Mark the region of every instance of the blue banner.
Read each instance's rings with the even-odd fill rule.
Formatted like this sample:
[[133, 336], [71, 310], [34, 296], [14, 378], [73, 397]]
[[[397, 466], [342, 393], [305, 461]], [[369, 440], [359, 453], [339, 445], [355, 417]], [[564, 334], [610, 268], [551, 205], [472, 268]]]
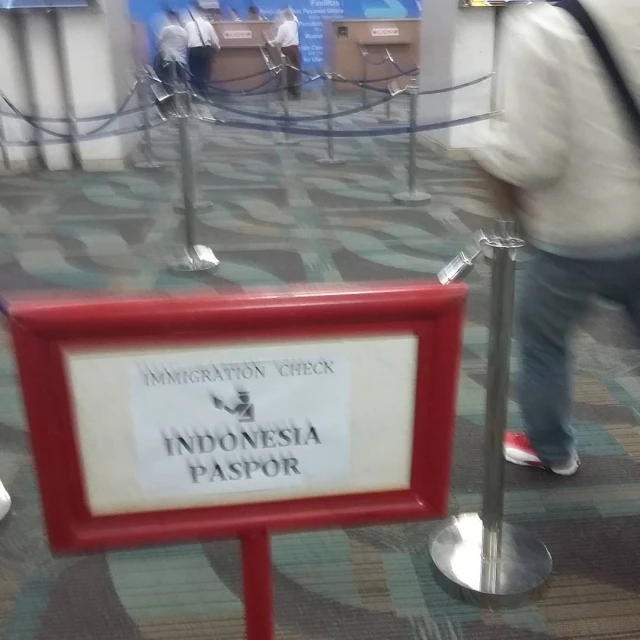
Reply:
[[[417, 18], [420, 14], [419, 0], [290, 0], [289, 5], [300, 21], [300, 45], [303, 61], [303, 66], [309, 69], [323, 67], [323, 48], [324, 26], [327, 21], [342, 19], [390, 19]], [[151, 29], [160, 9], [157, 0], [129, 0], [131, 18], [147, 24]], [[219, 3], [223, 19], [229, 19], [230, 9], [236, 11], [241, 19], [247, 19], [247, 8], [252, 4], [250, 0], [242, 0], [236, 3], [223, 0]], [[273, 18], [286, 3], [281, 0], [257, 0], [256, 4], [265, 18]], [[185, 9], [190, 3], [184, 0], [176, 0], [168, 3], [172, 8], [179, 10]]]
[[88, 0], [0, 0], [0, 10], [7, 9], [45, 9], [60, 8], [81, 7], [85, 7], [89, 4]]

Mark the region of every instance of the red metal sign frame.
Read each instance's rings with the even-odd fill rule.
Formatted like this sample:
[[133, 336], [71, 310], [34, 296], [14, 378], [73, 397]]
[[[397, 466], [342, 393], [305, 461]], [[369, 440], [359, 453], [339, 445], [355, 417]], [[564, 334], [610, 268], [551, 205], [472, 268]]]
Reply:
[[[242, 542], [243, 571], [253, 576], [245, 582], [245, 605], [247, 612], [247, 638], [267, 640], [272, 634], [269, 541], [270, 532], [441, 517], [446, 511], [460, 344], [466, 288], [462, 285], [394, 284], [309, 288], [229, 294], [154, 295], [137, 297], [73, 297], [58, 299], [52, 296], [4, 301], [4, 309], [13, 339], [49, 542], [54, 551], [86, 551], [213, 537], [239, 537]], [[86, 497], [64, 360], [64, 348], [145, 345], [177, 346], [219, 341], [228, 344], [236, 341], [358, 337], [410, 333], [418, 338], [418, 350], [410, 489], [244, 504], [98, 516], [92, 515]]]

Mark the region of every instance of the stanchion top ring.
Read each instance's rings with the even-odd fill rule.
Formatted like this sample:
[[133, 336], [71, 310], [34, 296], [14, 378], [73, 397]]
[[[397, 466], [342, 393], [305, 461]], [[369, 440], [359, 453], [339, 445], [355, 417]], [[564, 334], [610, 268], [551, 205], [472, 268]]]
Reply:
[[481, 244], [484, 244], [492, 248], [517, 249], [524, 247], [526, 243], [522, 239], [515, 237], [502, 237], [494, 235], [488, 236], [485, 235], [481, 240]]

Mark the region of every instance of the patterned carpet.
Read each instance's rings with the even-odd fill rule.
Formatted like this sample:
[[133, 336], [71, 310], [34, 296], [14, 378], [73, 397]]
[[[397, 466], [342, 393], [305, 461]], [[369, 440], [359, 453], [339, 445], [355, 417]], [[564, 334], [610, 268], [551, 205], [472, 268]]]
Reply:
[[[419, 184], [434, 196], [426, 207], [405, 207], [394, 204], [389, 195], [405, 187], [406, 138], [362, 138], [336, 142], [336, 154], [349, 160], [345, 166], [317, 166], [313, 159], [325, 155], [325, 140], [305, 137], [298, 146], [276, 146], [278, 134], [248, 133], [200, 124], [195, 140], [200, 196], [215, 203], [212, 210], [199, 216], [198, 241], [212, 246], [223, 263], [217, 273], [179, 276], [165, 268], [178, 246], [182, 230], [171, 205], [180, 199], [175, 131], [170, 125], [154, 134], [154, 152], [166, 165], [157, 172], [132, 171], [118, 174], [41, 173], [0, 178], [0, 291], [93, 290], [241, 289], [257, 285], [283, 286], [295, 281], [324, 282], [429, 278], [468, 241], [472, 230], [488, 226], [487, 192], [469, 166], [438, 158], [424, 147], [419, 148]], [[427, 548], [438, 523], [419, 523], [275, 536], [272, 543], [278, 640], [461, 640], [640, 639], [640, 354], [629, 349], [629, 336], [616, 310], [599, 306], [576, 340], [576, 419], [584, 465], [576, 477], [562, 480], [527, 469], [508, 469], [506, 502], [509, 520], [524, 525], [548, 544], [556, 564], [551, 588], [537, 604], [502, 612], [483, 611], [451, 599], [434, 584]], [[0, 629], [3, 640], [233, 640], [243, 637], [238, 545], [233, 540], [53, 559], [45, 542], [13, 363], [5, 335], [0, 363], [0, 475], [15, 499], [13, 512], [0, 526]], [[451, 504], [453, 512], [476, 509], [480, 505], [482, 431], [487, 338], [488, 266], [481, 263], [471, 277], [460, 386]], [[382, 113], [380, 106], [375, 114], [352, 117], [345, 126], [371, 126]], [[312, 112], [319, 104], [307, 98], [295, 112]], [[509, 423], [517, 428], [520, 416], [512, 403]], [[407, 106], [394, 103], [400, 117]]]

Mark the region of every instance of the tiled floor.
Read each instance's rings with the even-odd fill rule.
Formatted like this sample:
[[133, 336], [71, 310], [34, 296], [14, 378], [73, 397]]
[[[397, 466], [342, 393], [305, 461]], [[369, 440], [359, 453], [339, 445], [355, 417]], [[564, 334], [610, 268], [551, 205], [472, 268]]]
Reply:
[[[298, 146], [277, 146], [278, 134], [240, 131], [201, 123], [195, 139], [200, 197], [213, 201], [213, 208], [199, 217], [198, 241], [212, 245], [223, 263], [215, 274], [176, 275], [165, 268], [181, 241], [181, 224], [171, 205], [180, 200], [175, 131], [169, 126], [155, 133], [155, 153], [166, 165], [158, 172], [33, 174], [0, 178], [0, 291], [53, 290], [245, 289], [259, 284], [280, 287], [296, 281], [322, 282], [430, 278], [490, 217], [487, 193], [469, 166], [441, 160], [423, 147], [419, 149], [419, 184], [434, 196], [426, 207], [405, 207], [394, 204], [389, 195], [405, 186], [406, 139], [366, 137], [336, 141], [336, 153], [350, 160], [347, 165], [328, 167], [313, 162], [325, 153], [323, 139], [304, 137]], [[454, 601], [437, 588], [430, 571], [428, 545], [437, 522], [327, 531], [273, 537], [277, 633], [279, 640], [368, 639], [429, 640], [597, 638], [638, 640], [640, 633], [640, 353], [629, 350], [630, 338], [615, 310], [599, 307], [576, 341], [576, 423], [583, 453], [583, 469], [573, 478], [562, 480], [529, 470], [508, 468], [506, 501], [509, 520], [525, 525], [547, 543], [556, 561], [551, 591], [537, 604], [505, 612], [483, 611]], [[5, 335], [0, 363], [0, 475], [15, 499], [13, 512], [0, 526], [0, 636], [6, 640], [115, 640], [234, 639], [242, 637], [242, 612], [237, 543], [228, 541], [53, 559], [44, 540], [35, 485], [9, 344]], [[452, 511], [476, 509], [480, 503], [482, 432], [487, 335], [488, 266], [481, 263], [468, 281], [470, 290], [459, 393], [456, 448], [451, 493]], [[378, 126], [373, 114], [350, 118], [343, 126]], [[296, 112], [313, 112], [319, 104], [311, 99], [295, 105]], [[520, 424], [516, 404], [510, 408], [511, 427]], [[402, 117], [405, 105], [393, 106]]]

